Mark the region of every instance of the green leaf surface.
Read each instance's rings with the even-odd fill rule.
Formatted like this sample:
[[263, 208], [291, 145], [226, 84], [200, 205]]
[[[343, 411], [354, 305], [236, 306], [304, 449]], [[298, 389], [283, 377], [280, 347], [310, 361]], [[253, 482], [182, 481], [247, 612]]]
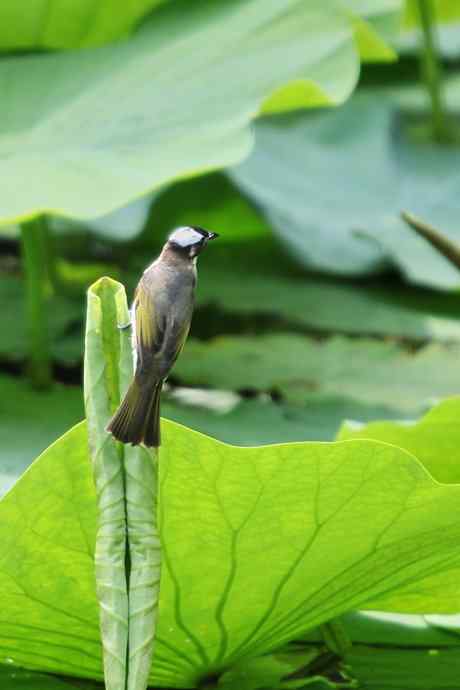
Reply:
[[[457, 295], [441, 295], [425, 290], [403, 290], [399, 284], [355, 284], [345, 281], [327, 280], [302, 274], [286, 262], [280, 249], [265, 241], [254, 240], [254, 244], [236, 244], [232, 246], [213, 246], [212, 257], [210, 252], [200, 260], [197, 293], [198, 305], [213, 305], [226, 310], [230, 318], [241, 314], [280, 318], [290, 325], [327, 332], [391, 335], [417, 340], [458, 340], [460, 333]], [[145, 261], [137, 269], [133, 287], [142, 267], [146, 265]]]
[[[418, 422], [407, 423], [387, 422], [375, 422], [365, 426], [353, 424], [345, 424], [339, 434], [339, 439], [372, 439], [394, 444], [417, 456], [420, 461], [436, 480], [447, 483], [460, 484], [460, 478], [458, 455], [458, 445], [459, 441], [458, 422], [460, 407], [459, 397], [444, 401], [435, 407], [424, 417]], [[439, 592], [440, 598], [440, 606], [449, 599], [452, 591], [452, 580], [448, 575]], [[439, 588], [439, 581], [436, 577], [432, 583], [427, 579], [426, 586], [427, 592]], [[413, 599], [415, 606], [420, 596], [420, 592], [411, 592], [410, 587], [406, 592], [406, 596]]]
[[253, 140], [248, 125], [261, 110], [273, 112], [302, 107], [343, 102], [355, 85], [359, 70], [359, 57], [354, 38], [354, 21], [365, 20], [367, 15], [394, 14], [401, 3], [379, 0], [371, 13], [355, 16], [334, 0], [301, 4], [295, 0], [238, 0], [224, 3], [206, 2], [190, 3], [185, 0], [162, 5], [131, 39], [111, 46], [68, 53], [5, 58], [0, 64], [0, 93], [8, 89], [8, 98], [0, 114], [0, 171], [3, 181], [0, 196], [3, 223], [47, 212], [84, 219], [103, 215], [173, 179], [234, 164], [248, 154]]
[[[364, 606], [374, 608], [392, 594], [400, 610], [414, 608], [412, 599], [396, 595], [409, 585], [423, 593], [417, 610], [440, 611], [438, 590], [424, 591], [424, 580], [449, 575], [452, 584], [449, 603], [441, 602], [445, 611], [456, 611], [460, 605], [458, 543], [460, 528], [460, 487], [436, 484], [410, 455], [392, 446], [369, 441], [355, 441], [332, 444], [297, 444], [250, 448], [229, 447], [171, 422], [163, 422], [164, 440], [160, 465], [161, 535], [164, 559], [153, 683], [162, 686], [193, 687], [198, 679], [247, 655], [257, 655], [299, 636], [306, 630], [346, 610]], [[7, 657], [30, 668], [98, 678], [102, 677], [93, 560], [96, 525], [96, 504], [84, 425], [78, 425], [44, 453], [0, 503], [0, 537], [4, 546], [0, 562], [0, 586], [4, 596], [1, 617], [0, 659]], [[265, 566], [268, 553], [277, 553], [268, 572]]]
[[73, 0], [69, 2], [61, 2], [55, 0], [45, 3], [40, 0], [31, 0], [28, 4], [26, 13], [22, 5], [12, 0], [4, 0], [0, 6], [0, 50], [7, 51], [41, 48], [61, 49], [66, 48], [76, 48], [103, 44], [128, 34], [147, 11], [158, 5], [163, 0], [135, 0], [125, 4], [119, 0], [105, 0], [96, 4], [88, 0]]
[[13, 489], [4, 496], [0, 503], [0, 528], [3, 547], [0, 562], [0, 576], [3, 604], [0, 616], [1, 640], [0, 660], [33, 669], [102, 679], [101, 654], [94, 572], [94, 556], [96, 525], [96, 501], [86, 436], [79, 425], [46, 450], [41, 459], [30, 467]]
[[10, 664], [0, 665], [0, 683], [2, 690], [103, 690], [102, 686], [94, 681], [86, 680], [81, 680], [74, 678], [63, 678], [55, 676], [28, 671], [15, 667]]
[[[35, 673], [17, 668], [0, 665], [0, 682], [2, 690], [75, 690], [75, 685], [66, 682], [56, 677], [48, 675]], [[92, 690], [89, 685], [87, 690]]]
[[188, 341], [180, 358], [174, 368], [173, 373], [181, 382], [190, 385], [209, 385], [216, 388], [238, 391], [248, 389], [279, 393], [286, 401], [301, 404], [329, 395], [348, 397], [358, 402], [384, 406], [406, 412], [424, 408], [436, 399], [457, 393], [460, 374], [460, 349], [456, 346], [430, 345], [413, 354], [395, 343], [374, 340], [352, 339], [336, 336], [324, 341], [316, 341], [290, 332], [260, 336], [222, 336], [211, 341]]
[[422, 650], [412, 649], [374, 649], [368, 646], [355, 645], [347, 656], [346, 661], [351, 667], [351, 673], [358, 680], [360, 689], [365, 690], [455, 690], [458, 686], [458, 680], [460, 673], [460, 659], [458, 648]]
[[[397, 267], [410, 282], [441, 289], [459, 288], [460, 272], [403, 224], [399, 217], [401, 210], [408, 210], [459, 242], [458, 209], [458, 152], [455, 146], [440, 147], [424, 138], [419, 115], [404, 115], [403, 106], [418, 113], [423, 112], [424, 94], [416, 90], [373, 90], [361, 90], [341, 109], [307, 115], [293, 115], [261, 121], [256, 125], [256, 145], [249, 159], [231, 170], [231, 177], [264, 211], [267, 218], [293, 255], [307, 266], [344, 275], [372, 274], [390, 266]], [[460, 107], [460, 80], [454, 77], [448, 85], [449, 106], [455, 111]]]
[[438, 481], [448, 483], [460, 483], [460, 464], [458, 460], [458, 450], [460, 442], [460, 430], [459, 426], [460, 412], [460, 398], [456, 397], [441, 402], [431, 410], [419, 421], [402, 423], [392, 422], [373, 422], [365, 426], [345, 424], [339, 434], [339, 439], [345, 439], [368, 438], [382, 441], [396, 445], [415, 455]]
[[5, 493], [36, 456], [60, 436], [71, 426], [81, 420], [84, 416], [83, 397], [80, 389], [55, 384], [51, 390], [39, 393], [31, 388], [28, 382], [23, 379], [1, 375], [0, 380], [0, 436], [2, 440], [0, 451], [0, 496]]
[[[3, 306], [3, 312], [4, 326], [1, 330], [0, 339], [0, 357], [6, 360], [13, 361], [24, 360], [28, 349], [27, 338], [27, 326], [25, 317], [24, 298], [24, 285], [22, 280], [19, 276], [4, 274], [0, 275], [0, 300]], [[78, 325], [83, 316], [83, 308], [76, 302], [57, 295], [50, 297], [49, 308], [47, 314], [49, 331], [53, 346], [53, 354], [55, 358], [69, 362], [75, 362], [81, 357], [82, 339]], [[65, 346], [69, 339], [73, 342], [72, 347]]]

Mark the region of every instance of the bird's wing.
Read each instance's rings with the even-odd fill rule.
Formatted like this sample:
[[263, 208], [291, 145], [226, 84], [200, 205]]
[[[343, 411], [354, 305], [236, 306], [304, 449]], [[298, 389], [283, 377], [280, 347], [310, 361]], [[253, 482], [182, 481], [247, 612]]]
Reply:
[[135, 342], [138, 362], [141, 366], [148, 363], [156, 353], [162, 349], [165, 333], [164, 324], [162, 323], [154, 302], [148, 290], [140, 283], [137, 288], [133, 305], [133, 318], [135, 329]]
[[134, 316], [136, 336], [136, 344], [139, 349], [155, 349], [156, 341], [158, 337], [158, 332], [153, 301], [145, 288], [140, 284], [137, 289], [134, 300]]
[[169, 366], [172, 367], [172, 366], [180, 354], [186, 341], [189, 332], [190, 322], [187, 320], [176, 321], [173, 317], [168, 320], [166, 327], [166, 333], [164, 343], [163, 352], [165, 360], [169, 362]]
[[140, 283], [136, 291], [133, 305], [136, 349], [138, 361], [141, 367], [144, 365], [150, 368], [156, 359], [157, 366], [161, 364], [160, 369], [169, 369], [178, 357], [185, 343], [189, 329], [190, 321], [175, 318], [175, 310], [171, 309], [163, 314], [163, 309], [158, 309], [148, 290]]

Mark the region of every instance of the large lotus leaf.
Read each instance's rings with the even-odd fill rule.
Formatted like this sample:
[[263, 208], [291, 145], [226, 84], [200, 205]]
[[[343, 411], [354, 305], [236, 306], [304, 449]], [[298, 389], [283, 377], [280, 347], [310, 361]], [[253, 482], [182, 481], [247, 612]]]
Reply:
[[[440, 147], [429, 141], [420, 132], [419, 115], [405, 116], [401, 106], [418, 110], [424, 94], [415, 90], [397, 92], [374, 89], [359, 92], [339, 110], [264, 120], [256, 124], [256, 146], [249, 159], [232, 170], [231, 176], [251, 198], [261, 206], [277, 233], [299, 260], [314, 268], [342, 274], [370, 274], [392, 265], [401, 270], [411, 282], [446, 289], [460, 286], [460, 272], [400, 220], [400, 210], [409, 210], [460, 243], [458, 153], [456, 147]], [[460, 80], [452, 79], [448, 88], [449, 102], [452, 108], [460, 106]]]
[[434, 399], [457, 393], [460, 374], [460, 351], [458, 346], [446, 347], [431, 345], [413, 354], [395, 343], [381, 341], [349, 339], [339, 336], [323, 341], [313, 340], [290, 332], [260, 336], [222, 336], [210, 341], [189, 341], [173, 372], [180, 381], [192, 385], [210, 385], [217, 388], [236, 390], [252, 389], [266, 392], [275, 391], [289, 401], [303, 404], [326, 395], [348, 397], [363, 403], [385, 405], [396, 410], [409, 411], [426, 407]]
[[96, 45], [108, 42], [128, 33], [146, 12], [162, 2], [162, 0], [133, 0], [125, 3], [120, 0], [105, 0], [95, 3], [90, 0], [46, 0], [28, 0], [26, 12], [24, 5], [13, 0], [2, 0], [0, 7], [0, 50], [7, 51], [31, 48], [69, 48]]
[[[203, 677], [245, 657], [268, 651], [349, 608], [382, 606], [387, 598], [401, 610], [454, 612], [460, 605], [458, 540], [460, 536], [460, 487], [435, 483], [413, 456], [393, 446], [370, 441], [351, 441], [329, 444], [305, 443], [248, 448], [231, 447], [170, 422], [165, 423], [160, 465], [160, 521], [164, 559], [153, 683], [160, 686], [193, 687]], [[101, 670], [93, 555], [96, 520], [95, 496], [87, 450], [86, 426], [81, 424], [66, 434], [39, 458], [0, 502], [0, 585], [2, 593], [0, 657], [29, 668], [100, 678]], [[418, 604], [397, 592], [409, 586], [420, 593]], [[438, 575], [449, 592], [433, 587]], [[423, 588], [427, 577], [433, 589]]]
[[[363, 427], [348, 424], [344, 426], [339, 434], [339, 439], [373, 439], [395, 444], [411, 453], [416, 453], [419, 459], [430, 473], [439, 481], [456, 484], [460, 483], [460, 474], [458, 466], [458, 416], [460, 409], [460, 398], [454, 398], [442, 402], [417, 423], [408, 423], [376, 422]], [[449, 596], [449, 576], [439, 590], [439, 580], [436, 576], [433, 581], [428, 578], [425, 584], [426, 592], [437, 590], [442, 593], [442, 597]], [[413, 601], [415, 607], [420, 600], [420, 591], [414, 591], [409, 584], [405, 591], [405, 596]], [[438, 622], [438, 625], [449, 626], [446, 622]], [[458, 619], [452, 622], [458, 629]], [[391, 597], [385, 601], [391, 605]]]
[[4, 600], [0, 617], [0, 658], [4, 661], [38, 670], [65, 671], [71, 675], [99, 677], [101, 673], [100, 644], [97, 605], [94, 588], [94, 545], [96, 526], [96, 501], [86, 442], [78, 427], [68, 433], [48, 449], [37, 463], [27, 470], [15, 487], [2, 498], [0, 526], [2, 549], [0, 560], [0, 586]]
[[460, 439], [459, 421], [460, 417], [460, 397], [443, 401], [427, 413], [420, 421], [411, 423], [381, 422], [374, 422], [364, 426], [360, 426], [347, 424], [340, 430], [339, 439], [364, 438], [378, 440], [394, 444], [417, 456], [431, 474], [439, 481], [449, 483], [460, 483], [460, 464], [458, 454]]
[[36, 393], [24, 379], [1, 375], [0, 380], [0, 436], [2, 440], [0, 451], [0, 496], [9, 488], [34, 458], [71, 426], [81, 420], [84, 415], [82, 394], [80, 388], [63, 386], [56, 383], [50, 391]]
[[[300, 3], [296, 0], [238, 0], [222, 3], [177, 1], [162, 5], [129, 41], [79, 52], [5, 58], [0, 64], [0, 92], [8, 94], [0, 113], [0, 202], [3, 222], [27, 218], [45, 211], [80, 218], [98, 217], [173, 179], [236, 163], [248, 153], [253, 142], [248, 123], [262, 110], [273, 112], [300, 107], [343, 102], [355, 85], [359, 70], [359, 55], [354, 41], [355, 23], [367, 16], [354, 15], [334, 0]], [[372, 14], [396, 13], [400, 2], [377, 1]]]

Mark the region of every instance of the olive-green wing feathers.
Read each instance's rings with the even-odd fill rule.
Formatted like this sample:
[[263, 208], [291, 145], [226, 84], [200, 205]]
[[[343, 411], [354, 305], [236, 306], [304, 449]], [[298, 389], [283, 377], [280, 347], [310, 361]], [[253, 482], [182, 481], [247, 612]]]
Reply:
[[134, 317], [136, 333], [136, 343], [139, 357], [143, 350], [154, 351], [160, 348], [161, 344], [157, 341], [161, 339], [161, 335], [159, 332], [153, 301], [147, 290], [140, 283], [136, 291], [134, 302]]
[[182, 322], [179, 324], [173, 320], [169, 325], [168, 331], [170, 332], [171, 337], [167, 336], [166, 349], [166, 355], [172, 366], [178, 357], [182, 350], [186, 341], [188, 335], [190, 324], [189, 322]]
[[157, 312], [154, 300], [141, 282], [137, 289], [134, 301], [134, 316], [137, 354], [140, 362], [145, 362], [146, 358], [150, 358], [161, 352], [164, 365], [172, 366], [179, 355], [186, 341], [190, 325], [188, 320], [175, 319], [174, 308], [162, 317]]

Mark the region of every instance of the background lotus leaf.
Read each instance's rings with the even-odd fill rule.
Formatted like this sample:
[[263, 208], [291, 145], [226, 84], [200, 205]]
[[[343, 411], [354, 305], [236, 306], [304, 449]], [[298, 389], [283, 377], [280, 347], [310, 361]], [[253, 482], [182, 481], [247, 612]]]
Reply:
[[[0, 115], [0, 171], [3, 181], [0, 198], [4, 224], [47, 212], [84, 219], [105, 214], [173, 179], [235, 163], [248, 154], [253, 141], [247, 125], [263, 109], [271, 112], [307, 106], [343, 102], [355, 85], [359, 70], [359, 58], [354, 39], [354, 16], [333, 0], [305, 4], [289, 0], [258, 0], [217, 3], [209, 1], [197, 5], [185, 1], [164, 4], [148, 19], [130, 40], [96, 49], [62, 53], [4, 58], [0, 63], [0, 90], [8, 89], [8, 100]], [[391, 2], [389, 13], [394, 14], [400, 3]]]
[[[268, 220], [295, 257], [314, 269], [347, 275], [369, 275], [394, 266], [411, 282], [440, 289], [457, 288], [460, 284], [460, 272], [402, 222], [400, 212], [407, 209], [460, 243], [458, 220], [459, 180], [456, 147], [439, 147], [424, 136], [424, 94], [416, 89], [363, 89], [339, 110], [319, 113], [293, 115], [261, 121], [256, 126], [256, 145], [250, 157], [230, 172], [232, 179], [263, 209]], [[450, 107], [454, 110], [460, 107], [460, 79], [452, 78], [447, 88]]]
[[[390, 600], [401, 610], [454, 611], [460, 605], [458, 543], [460, 530], [459, 487], [437, 484], [411, 455], [389, 445], [368, 441], [354, 441], [335, 444], [301, 444], [243, 448], [228, 446], [169, 422], [164, 424], [165, 442], [160, 463], [160, 527], [163, 557], [160, 604], [153, 683], [164, 686], [191, 687], [209, 673], [243, 657], [271, 650], [335, 615], [358, 606], [374, 607]], [[0, 564], [0, 583], [3, 591], [2, 626], [7, 642], [0, 638], [0, 655], [28, 668], [101, 678], [101, 666], [93, 561], [96, 512], [85, 425], [78, 425], [47, 450], [0, 502], [0, 527], [3, 549]], [[434, 570], [445, 584], [450, 583], [448, 603], [435, 589], [424, 589], [426, 578], [433, 584]], [[275, 554], [268, 578], [259, 561]], [[410, 586], [420, 594], [417, 602], [401, 593]], [[376, 505], [380, 506], [372, 522], [363, 518]], [[343, 541], [344, 528], [351, 537]]]

